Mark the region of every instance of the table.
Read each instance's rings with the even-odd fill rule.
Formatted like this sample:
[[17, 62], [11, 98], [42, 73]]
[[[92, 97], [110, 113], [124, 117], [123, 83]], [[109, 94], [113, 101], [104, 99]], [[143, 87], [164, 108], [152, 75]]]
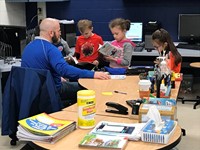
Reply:
[[[47, 144], [39, 142], [30, 143], [31, 147], [34, 147], [35, 149], [39, 149], [38, 146], [41, 148], [45, 149], [58, 150], [70, 149], [71, 150], [83, 149], [86, 150], [86, 149], [90, 150], [93, 148], [80, 148], [79, 149], [78, 144], [81, 140], [87, 133], [91, 131], [91, 129], [82, 129], [76, 128], [78, 129], [74, 131], [57, 142], [58, 143], [52, 144]], [[168, 150], [174, 147], [180, 142], [181, 138], [181, 129], [179, 125], [176, 128], [174, 133], [167, 144], [163, 144], [149, 143], [140, 141], [134, 142], [136, 141], [129, 141], [127, 145], [126, 150], [131, 150], [135, 149], [140, 150], [147, 150], [164, 149]], [[133, 123], [136, 122], [128, 118], [123, 118], [113, 117], [97, 115], [95, 117], [96, 123], [103, 120], [106, 121], [122, 122], [127, 123]], [[53, 115], [51, 116], [61, 119], [67, 119], [74, 120], [76, 121], [78, 116], [76, 112], [60, 111], [49, 115]]]
[[[84, 87], [88, 89], [93, 90], [96, 92], [96, 114], [111, 116], [126, 117], [130, 117], [129, 114], [130, 116], [132, 110], [133, 109], [126, 104], [126, 100], [134, 99], [138, 99], [139, 97], [139, 93], [138, 89], [139, 85], [138, 84], [139, 80], [139, 76], [135, 75], [137, 76], [127, 76], [126, 79], [122, 80], [115, 80], [113, 79], [109, 80], [89, 79], [79, 79], [78, 82]], [[120, 103], [128, 108], [129, 115], [123, 115], [110, 113], [105, 112], [105, 111], [107, 107], [105, 104], [106, 102], [110, 102], [108, 101]], [[176, 81], [175, 86], [176, 84], [175, 89], [172, 89], [171, 92], [171, 98], [176, 99], [177, 99], [178, 94], [180, 85], [180, 81]], [[71, 106], [64, 109], [63, 110], [76, 112], [78, 109], [77, 104], [75, 104]], [[109, 96], [107, 95], [103, 95], [102, 92], [112, 92], [113, 94]], [[115, 90], [120, 91], [127, 93], [127, 94], [114, 93]]]
[[194, 68], [200, 68], [200, 62], [192, 62], [194, 63], [190, 63], [190, 66]]
[[[4, 72], [9, 72], [11, 70], [12, 66], [21, 66], [21, 59], [17, 59], [15, 63], [11, 64], [6, 64], [0, 65], [0, 105], [1, 103], [0, 108], [0, 116], [1, 116], [2, 116], [2, 88], [1, 84], [2, 74]], [[1, 117], [0, 117], [0, 127], [1, 125]]]
[[[194, 68], [198, 68], [196, 69], [200, 70], [200, 62], [192, 62], [194, 63], [190, 63], [190, 66]], [[197, 107], [195, 106], [200, 105], [200, 96], [197, 96], [196, 100], [193, 100], [196, 102], [193, 107], [195, 110], [196, 108]], [[200, 75], [199, 73], [198, 75]]]

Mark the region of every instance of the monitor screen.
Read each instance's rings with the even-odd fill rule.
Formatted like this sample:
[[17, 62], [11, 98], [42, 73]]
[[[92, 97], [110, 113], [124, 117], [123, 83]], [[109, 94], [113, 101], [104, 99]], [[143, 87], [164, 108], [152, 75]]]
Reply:
[[143, 28], [143, 23], [141, 22], [131, 22], [130, 28], [126, 33], [126, 38], [127, 38], [134, 42], [142, 42]]
[[195, 43], [199, 43], [200, 41], [200, 14], [179, 14], [179, 19], [178, 36], [179, 40], [182, 42]]

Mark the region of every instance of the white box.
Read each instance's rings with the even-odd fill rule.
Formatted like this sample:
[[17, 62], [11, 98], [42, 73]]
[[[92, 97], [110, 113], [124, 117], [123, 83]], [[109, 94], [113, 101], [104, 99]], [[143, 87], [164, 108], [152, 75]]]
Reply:
[[155, 133], [145, 132], [145, 128], [150, 124], [152, 123], [152, 120], [151, 120], [149, 121], [148, 121], [146, 125], [143, 129], [141, 133], [142, 137], [141, 136], [141, 140], [145, 142], [158, 143], [163, 144], [167, 144], [170, 138], [173, 134], [176, 128], [177, 124], [177, 122], [173, 120], [170, 120], [174, 122], [174, 125], [170, 132], [166, 134], [159, 133]]

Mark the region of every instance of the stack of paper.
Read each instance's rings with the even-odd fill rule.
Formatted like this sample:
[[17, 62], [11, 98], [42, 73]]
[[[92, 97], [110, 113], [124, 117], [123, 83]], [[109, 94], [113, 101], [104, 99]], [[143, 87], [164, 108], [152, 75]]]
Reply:
[[54, 143], [63, 137], [71, 132], [76, 129], [76, 122], [74, 121], [57, 119], [52, 117], [49, 115], [45, 113], [42, 113], [37, 115], [18, 121], [19, 125], [18, 127], [17, 136], [19, 140], [28, 141], [38, 141], [50, 143]]

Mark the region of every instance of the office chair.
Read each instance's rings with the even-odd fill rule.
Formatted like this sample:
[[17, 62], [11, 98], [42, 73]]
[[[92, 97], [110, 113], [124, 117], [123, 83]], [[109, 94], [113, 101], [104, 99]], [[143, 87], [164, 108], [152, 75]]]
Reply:
[[57, 90], [53, 79], [49, 70], [42, 70], [29, 68], [17, 67], [13, 66], [10, 73], [5, 87], [2, 104], [2, 108], [3, 112], [2, 117], [2, 135], [8, 135], [11, 139], [10, 145], [15, 145], [18, 140], [16, 135], [18, 123], [18, 119], [19, 120], [38, 114], [43, 112], [50, 113], [60, 111], [62, 106], [61, 103], [59, 94]]
[[191, 100], [187, 99], [184, 99], [184, 97], [179, 97], [178, 100], [179, 98], [182, 102], [183, 105], [185, 102], [186, 101], [191, 102], [195, 102], [194, 106], [193, 104], [193, 109], [196, 109], [196, 106], [200, 105], [200, 96], [196, 96], [196, 99], [189, 99]]

